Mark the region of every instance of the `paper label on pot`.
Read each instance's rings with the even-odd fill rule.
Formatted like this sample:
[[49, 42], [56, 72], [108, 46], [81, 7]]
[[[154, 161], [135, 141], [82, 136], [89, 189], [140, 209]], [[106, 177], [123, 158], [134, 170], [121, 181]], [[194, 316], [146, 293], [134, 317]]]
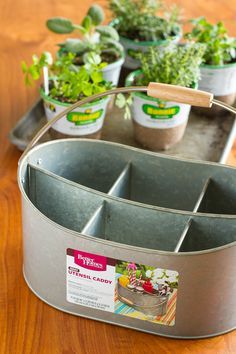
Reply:
[[164, 129], [173, 128], [187, 122], [190, 110], [190, 106], [189, 105], [172, 102], [168, 102], [157, 99], [155, 100], [147, 98], [143, 96], [134, 95], [132, 107], [133, 118], [136, 122], [145, 127], [157, 129]]
[[[92, 134], [100, 130], [102, 127], [105, 115], [107, 105], [109, 98], [107, 98], [82, 108], [77, 108], [63, 117], [53, 125], [53, 129], [63, 134], [79, 136], [87, 135]], [[48, 121], [52, 119], [56, 115], [66, 109], [66, 107], [56, 103], [49, 101], [44, 101], [45, 111]]]
[[67, 268], [66, 272], [67, 276], [67, 301], [71, 303], [95, 309], [109, 312], [130, 317], [141, 320], [150, 321], [157, 324], [172, 326], [175, 324], [175, 320], [177, 293], [179, 278], [178, 272], [170, 270], [110, 258], [103, 256], [69, 248], [67, 251]]
[[223, 96], [231, 94], [236, 92], [236, 65], [230, 66], [231, 65], [220, 68], [213, 68], [201, 67], [201, 78], [199, 82], [199, 90], [210, 92], [217, 96]]

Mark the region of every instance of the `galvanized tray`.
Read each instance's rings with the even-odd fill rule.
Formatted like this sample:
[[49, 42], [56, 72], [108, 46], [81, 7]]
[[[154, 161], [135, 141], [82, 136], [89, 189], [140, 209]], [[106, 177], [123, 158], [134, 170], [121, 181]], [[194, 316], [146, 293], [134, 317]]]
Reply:
[[[225, 163], [234, 141], [236, 133], [236, 124], [234, 115], [229, 113], [222, 116], [212, 118], [196, 115], [191, 112], [188, 124], [183, 140], [169, 150], [162, 153], [174, 156], [216, 162]], [[11, 131], [9, 135], [11, 142], [21, 150], [24, 150], [38, 130], [46, 123], [46, 119], [42, 100], [39, 100], [25, 115], [16, 125]], [[123, 119], [123, 111], [114, 106], [114, 107], [107, 112], [102, 134], [102, 139], [104, 140], [116, 142], [136, 147], [142, 147], [133, 139], [132, 125], [132, 121]], [[50, 135], [46, 134], [41, 141], [46, 141], [50, 140]]]

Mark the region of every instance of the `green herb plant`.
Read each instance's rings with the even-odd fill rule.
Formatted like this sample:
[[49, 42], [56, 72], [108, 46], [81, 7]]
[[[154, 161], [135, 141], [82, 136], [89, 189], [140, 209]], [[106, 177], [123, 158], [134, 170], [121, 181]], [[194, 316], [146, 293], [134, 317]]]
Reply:
[[186, 38], [197, 43], [204, 43], [206, 47], [204, 56], [204, 60], [205, 64], [212, 65], [222, 65], [234, 62], [236, 61], [236, 39], [228, 36], [227, 31], [223, 23], [219, 22], [213, 25], [207, 21], [204, 17], [201, 17], [196, 19], [190, 20], [193, 25], [192, 32], [185, 34], [185, 38]]
[[190, 87], [198, 82], [200, 74], [200, 70], [199, 67], [202, 62], [205, 51], [205, 45], [192, 43], [182, 46], [171, 44], [161, 50], [157, 50], [157, 48], [151, 47], [149, 49], [146, 53], [138, 53], [137, 56], [141, 63], [141, 68], [140, 75], [136, 77], [135, 82], [136, 85], [147, 85], [151, 82], [155, 82]]
[[161, 0], [109, 0], [109, 7], [115, 19], [114, 26], [120, 35], [127, 38], [139, 41], [152, 41], [165, 40], [180, 34], [180, 10], [175, 5], [171, 7], [164, 6]]
[[[184, 46], [180, 46], [173, 44], [171, 44], [161, 50], [151, 46], [148, 51], [144, 53], [139, 53], [135, 56], [141, 61], [141, 67], [134, 80], [133, 84], [137, 86], [146, 86], [151, 82], [155, 82], [176, 85], [187, 87], [192, 87], [196, 85], [200, 76], [200, 65], [202, 62], [205, 51], [205, 45], [192, 43]], [[116, 100], [116, 105], [121, 108], [125, 108], [125, 118], [130, 118], [130, 106], [132, 103], [132, 95], [127, 98], [123, 95], [119, 94]]]
[[60, 52], [70, 52], [75, 54], [75, 62], [80, 65], [84, 62], [84, 55], [91, 52], [100, 56], [101, 60], [102, 61], [110, 63], [115, 61], [123, 56], [123, 48], [119, 41], [119, 36], [116, 30], [110, 26], [101, 25], [105, 17], [103, 10], [99, 5], [92, 5], [89, 9], [81, 24], [75, 24], [69, 19], [60, 17], [56, 17], [48, 19], [46, 25], [50, 31], [60, 34], [69, 34], [73, 33], [78, 34], [81, 38], [69, 38], [65, 40], [65, 42], [59, 44], [61, 49]]
[[85, 97], [91, 96], [91, 95], [103, 92], [111, 88], [111, 83], [103, 80], [102, 68], [107, 65], [102, 62], [100, 56], [93, 53], [87, 53], [85, 64], [80, 66], [74, 64], [75, 54], [69, 53], [60, 57], [58, 57], [54, 62], [50, 53], [44, 52], [39, 58], [34, 54], [32, 64], [28, 66], [24, 61], [22, 64], [22, 69], [25, 76], [25, 81], [28, 86], [34, 81], [40, 79], [44, 67], [48, 68], [49, 84], [49, 96], [54, 99], [62, 102], [73, 103]]

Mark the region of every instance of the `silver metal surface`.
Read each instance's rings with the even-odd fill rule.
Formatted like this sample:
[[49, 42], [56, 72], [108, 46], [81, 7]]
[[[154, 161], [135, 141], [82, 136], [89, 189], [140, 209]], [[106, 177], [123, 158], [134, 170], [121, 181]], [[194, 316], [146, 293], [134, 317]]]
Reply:
[[[225, 191], [226, 200], [235, 196], [232, 188], [235, 184], [236, 169], [211, 163], [199, 163], [182, 160], [110, 143], [77, 139], [67, 139], [43, 144], [32, 149], [20, 164], [19, 171], [19, 183], [22, 194], [24, 247], [24, 262], [25, 276], [30, 286], [39, 297], [56, 307], [71, 313], [153, 333], [173, 337], [205, 337], [230, 330], [236, 326], [236, 286], [234, 280], [236, 269], [236, 215], [214, 215], [169, 209], [182, 196], [175, 197], [175, 193], [184, 193], [184, 188], [195, 196], [180, 204], [194, 207], [198, 194], [207, 187], [205, 183], [210, 176], [230, 189]], [[65, 296], [65, 264], [67, 248], [81, 249], [87, 252], [104, 255], [108, 257], [161, 267], [178, 271], [180, 276], [177, 305], [176, 324], [172, 327], [159, 325], [68, 303]], [[149, 189], [144, 186], [144, 194], [130, 182], [133, 173], [136, 181], [140, 179], [139, 171], [144, 177], [155, 176], [153, 180], [148, 179]], [[91, 182], [86, 186], [86, 174], [89, 170], [83, 168], [85, 161], [96, 173], [98, 181], [98, 191]], [[143, 204], [132, 199], [134, 195], [152, 200], [154, 194], [159, 194], [158, 205]], [[128, 183], [122, 183], [122, 178], [129, 181], [131, 198], [127, 200], [116, 196], [123, 196], [122, 189], [126, 190]], [[167, 208], [160, 207], [159, 202], [163, 200], [165, 194], [170, 196], [165, 201]], [[110, 186], [109, 177], [115, 186], [122, 186], [120, 192]], [[101, 184], [102, 177], [106, 176], [107, 188]], [[187, 177], [191, 176], [191, 186], [186, 183]], [[163, 185], [164, 192], [160, 192], [158, 184]], [[148, 190], [152, 197], [145, 196]], [[107, 163], [102, 164], [99, 156]], [[166, 193], [171, 186], [172, 193]], [[222, 287], [225, 293], [222, 297]], [[175, 250], [178, 244], [179, 251]], [[145, 178], [140, 183], [141, 187]], [[144, 164], [144, 168], [138, 167]], [[214, 203], [218, 200], [216, 196]]]
[[[53, 141], [32, 147], [44, 132], [44, 127], [32, 142], [20, 161], [18, 173], [18, 181], [22, 196], [23, 239], [24, 245], [24, 275], [30, 287], [41, 299], [55, 307], [70, 313], [165, 336], [183, 338], [195, 338], [211, 336], [229, 331], [236, 327], [236, 284], [235, 280], [236, 266], [236, 169], [213, 163], [191, 161], [166, 156], [112, 143], [82, 139], [68, 139]], [[66, 252], [68, 248], [77, 249], [111, 258], [152, 266], [158, 268], [174, 270], [179, 273], [179, 283], [175, 326], [166, 326], [70, 303], [66, 299]]]
[[224, 102], [217, 100], [213, 98], [212, 103], [212, 104], [223, 108], [230, 112], [233, 112], [231, 113], [236, 114], [236, 108]]
[[[42, 144], [33, 154], [28, 156], [28, 163], [36, 169], [50, 172], [55, 175], [84, 186], [106, 193], [112, 192], [116, 195], [124, 192], [128, 195], [128, 199], [139, 203], [171, 209], [183, 210], [191, 212], [196, 211], [196, 205], [201, 197], [200, 212], [218, 214], [236, 215], [236, 205], [235, 184], [236, 172], [234, 168], [212, 163], [189, 161], [146, 151], [106, 142], [80, 139], [66, 139]], [[115, 186], [119, 186], [123, 188], [118, 192]], [[211, 183], [206, 183], [211, 177]], [[128, 169], [129, 173], [123, 173]], [[40, 159], [40, 165], [37, 164]]]

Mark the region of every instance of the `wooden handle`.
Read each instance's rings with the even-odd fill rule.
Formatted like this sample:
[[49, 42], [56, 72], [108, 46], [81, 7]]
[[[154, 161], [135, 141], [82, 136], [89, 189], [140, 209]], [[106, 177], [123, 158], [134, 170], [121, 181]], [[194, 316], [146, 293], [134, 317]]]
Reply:
[[165, 100], [173, 101], [175, 102], [188, 104], [193, 106], [206, 107], [212, 107], [213, 94], [207, 92], [179, 86], [150, 82], [147, 91], [147, 95], [153, 97]]

